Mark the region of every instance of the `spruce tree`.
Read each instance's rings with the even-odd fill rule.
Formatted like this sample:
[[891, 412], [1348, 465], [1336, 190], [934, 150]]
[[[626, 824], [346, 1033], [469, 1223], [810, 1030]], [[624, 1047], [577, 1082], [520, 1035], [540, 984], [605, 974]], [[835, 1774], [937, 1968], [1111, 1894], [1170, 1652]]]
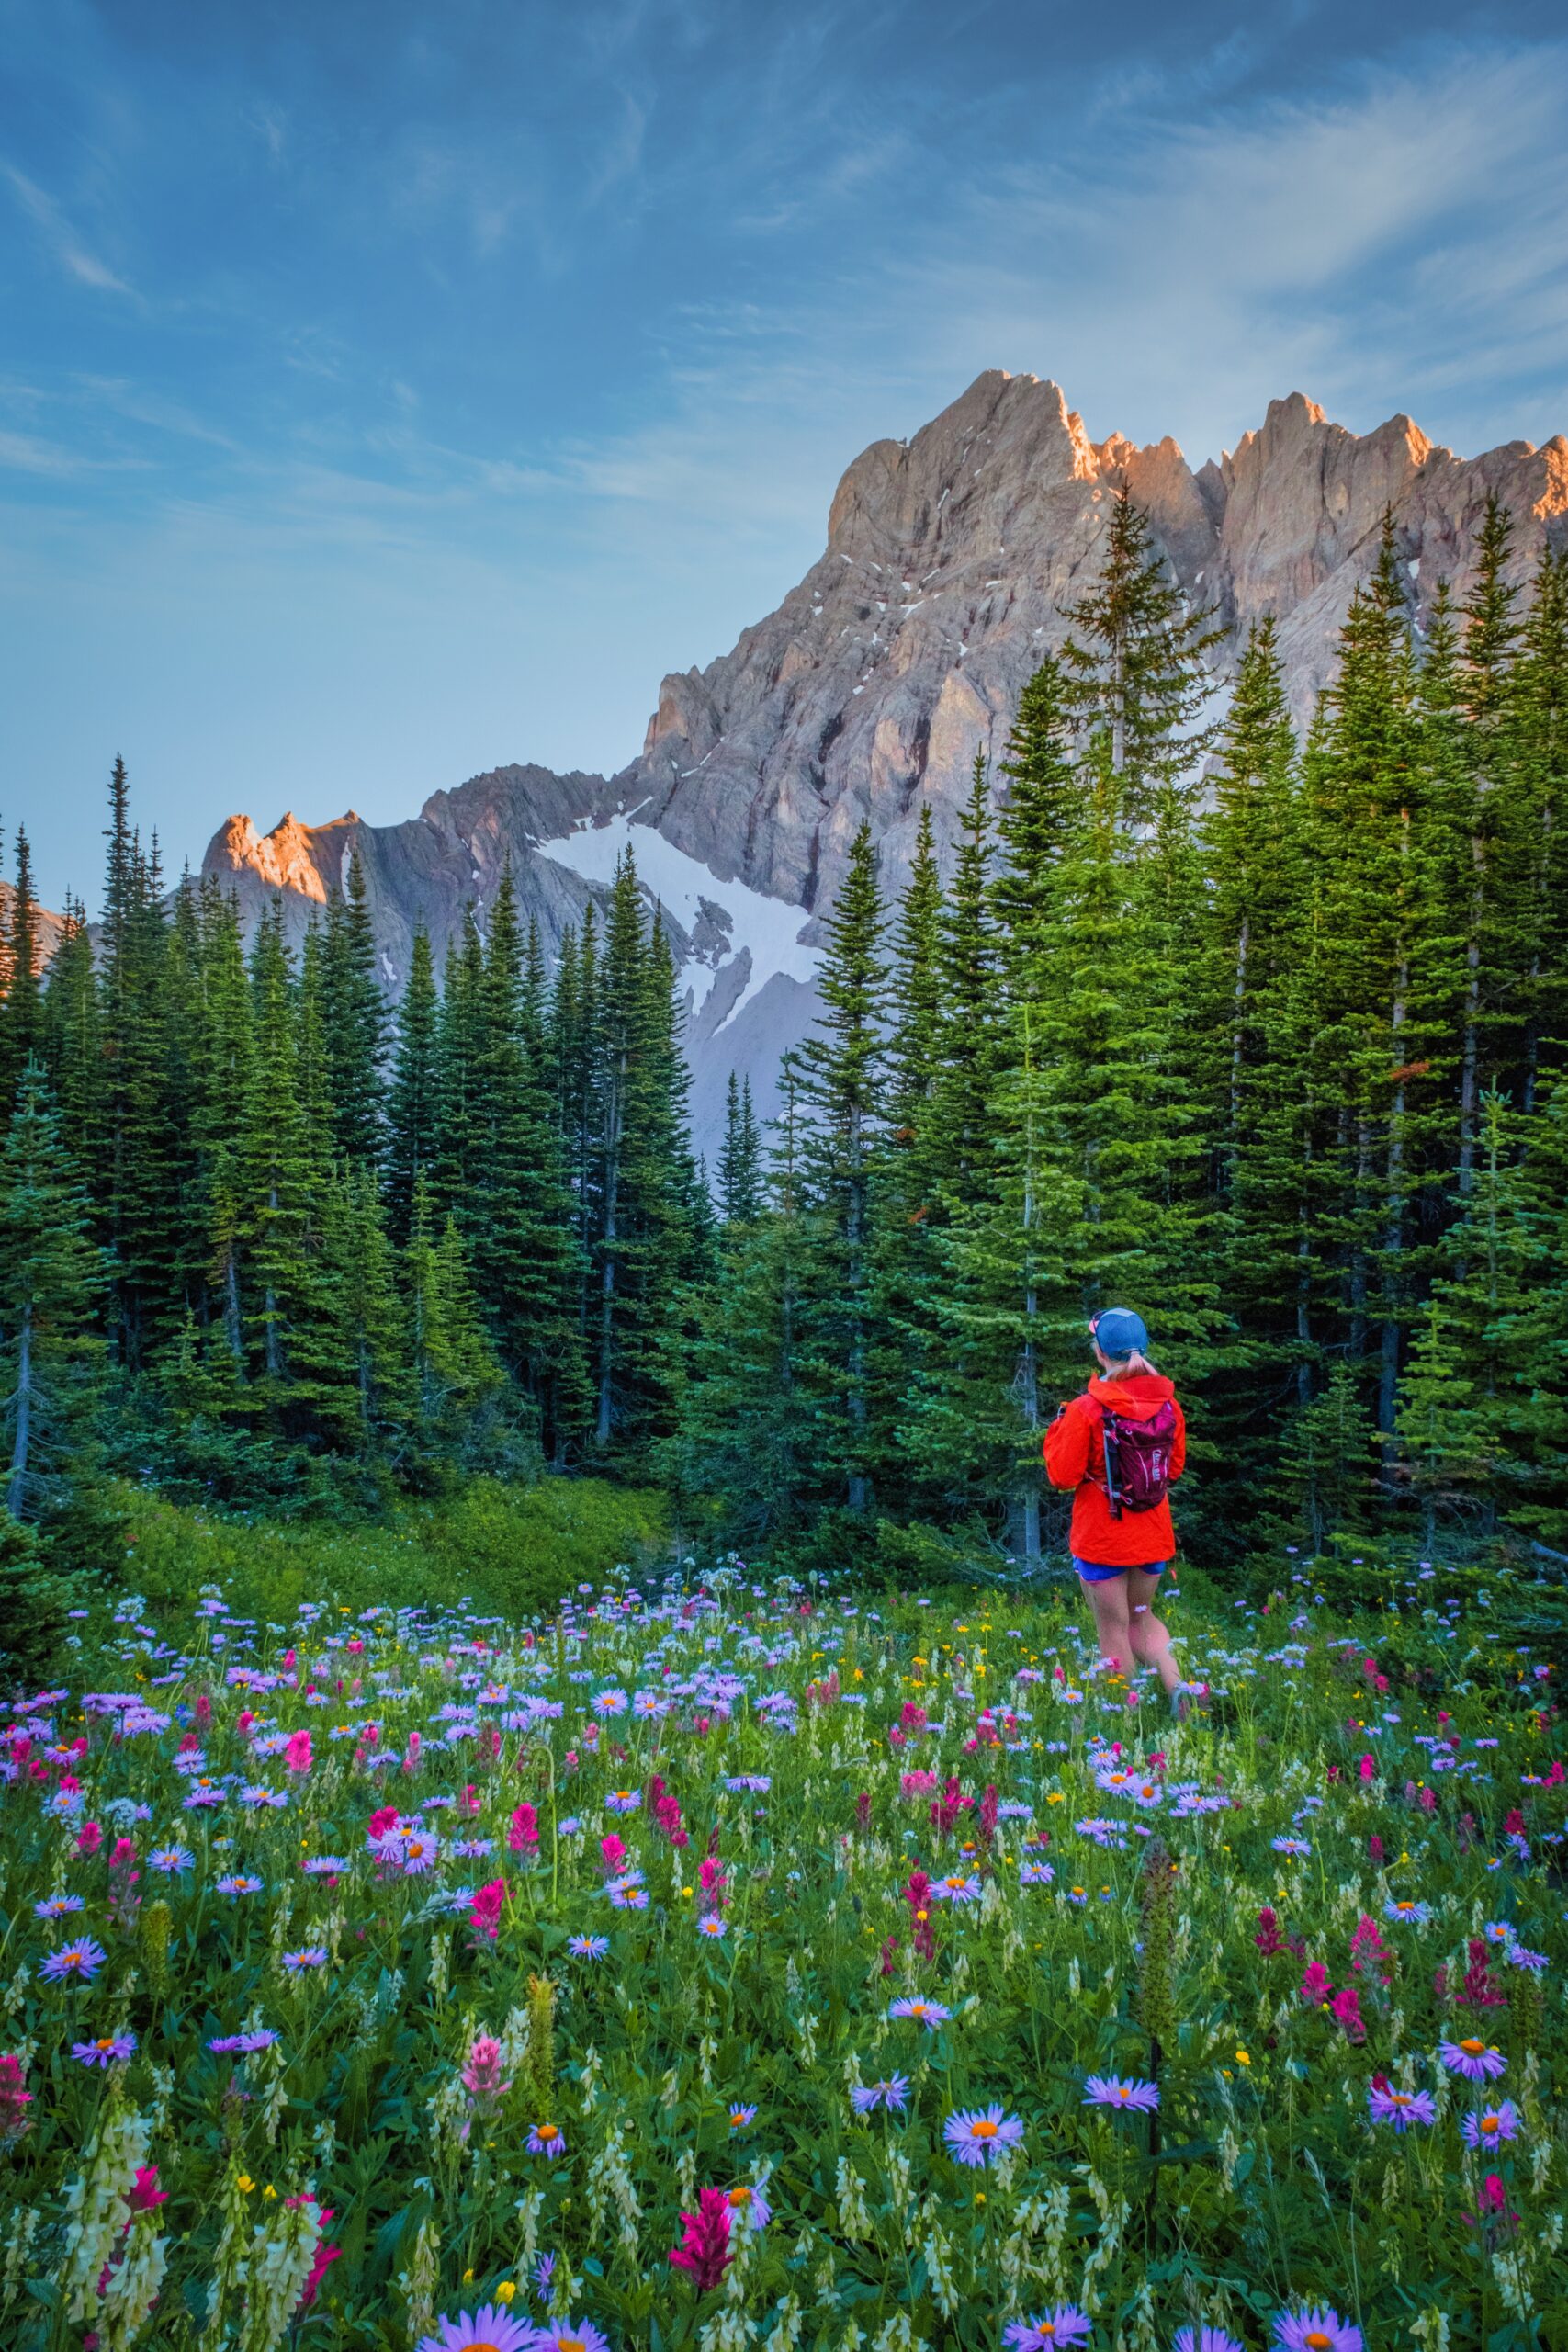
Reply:
[[437, 1111], [439, 1006], [430, 940], [422, 923], [413, 934], [408, 980], [397, 1014], [397, 1039], [388, 1105], [386, 1189], [389, 1230], [397, 1245], [405, 1246], [412, 1231], [414, 1193], [420, 1185], [428, 1182], [434, 1157]]
[[90, 1238], [90, 1207], [61, 1135], [60, 1120], [40, 1065], [33, 1058], [24, 1069], [0, 1157], [0, 1428], [5, 1442], [5, 1505], [12, 1519], [33, 1519], [83, 1452], [89, 1439], [103, 1349], [94, 1320], [105, 1281], [102, 1258]]
[[1140, 822], [1153, 819], [1161, 789], [1197, 768], [1211, 736], [1198, 722], [1213, 689], [1204, 657], [1224, 637], [1208, 609], [1192, 610], [1155, 541], [1147, 518], [1122, 488], [1111, 502], [1101, 571], [1094, 586], [1064, 609], [1071, 629], [1060, 654], [1066, 707], [1085, 733], [1105, 733], [1105, 753], [1111, 775], [1123, 780], [1128, 818]]
[[321, 965], [322, 1029], [328, 1055], [325, 1092], [333, 1106], [334, 1149], [352, 1160], [378, 1165], [384, 1142], [385, 1083], [383, 1067], [389, 1017], [377, 974], [377, 954], [362, 855], [352, 851], [345, 856], [345, 886], [329, 894]]
[[570, 1199], [540, 1058], [543, 1045], [525, 1015], [524, 948], [509, 865], [502, 874], [478, 979], [468, 1131], [468, 1182], [456, 1211], [472, 1254], [476, 1281], [500, 1359], [540, 1412], [545, 1444], [558, 1460], [581, 1431], [586, 1403], [586, 1377], [575, 1310], [576, 1247]]
[[451, 1216], [434, 1231], [427, 1190], [422, 1179], [414, 1188], [411, 1237], [403, 1258], [412, 1381], [412, 1462], [416, 1476], [440, 1484], [460, 1470], [515, 1466], [515, 1458], [502, 1450], [506, 1430], [504, 1403], [507, 1383], [488, 1340], [458, 1225]]
[[732, 1069], [727, 1083], [725, 1135], [720, 1155], [718, 1209], [726, 1226], [755, 1225], [762, 1207], [760, 1129], [753, 1110], [750, 1077], [739, 1082]]
[[19, 827], [16, 838], [16, 877], [4, 915], [4, 997], [0, 1003], [0, 1109], [7, 1114], [14, 1102], [21, 1076], [30, 1059], [45, 1051], [45, 1027], [38, 906], [34, 889], [29, 844], [25, 830]]
[[824, 1436], [823, 1470], [841, 1482], [842, 1499], [857, 1513], [869, 1509], [874, 1446], [871, 1405], [875, 1338], [869, 1212], [875, 1159], [883, 1129], [886, 1053], [884, 1032], [887, 973], [882, 944], [886, 927], [870, 829], [863, 821], [853, 842], [842, 888], [824, 924], [825, 940], [818, 983], [823, 1012], [800, 1057], [800, 1092], [805, 1114], [801, 1151], [815, 1242], [810, 1281], [808, 1377]]
[[298, 1038], [289, 958], [283, 935], [280, 907], [265, 912], [252, 949], [253, 1042], [247, 1091], [234, 1152], [235, 1237], [243, 1339], [258, 1403], [265, 1406], [278, 1434], [298, 1435], [310, 1401], [298, 1394], [291, 1357], [292, 1336], [309, 1316], [310, 1222], [321, 1175], [313, 1136], [300, 1102]]
[[800, 1084], [795, 1056], [786, 1053], [781, 1067], [781, 1113], [771, 1127], [765, 1206], [758, 1218], [721, 1227], [719, 1276], [700, 1294], [677, 1435], [660, 1451], [662, 1463], [679, 1490], [692, 1489], [718, 1502], [720, 1540], [747, 1547], [788, 1536], [798, 1528], [808, 1503], [820, 1496], [820, 1470], [816, 1454], [821, 1433], [807, 1374], [806, 1346], [813, 1236], [805, 1203], [801, 1155]]

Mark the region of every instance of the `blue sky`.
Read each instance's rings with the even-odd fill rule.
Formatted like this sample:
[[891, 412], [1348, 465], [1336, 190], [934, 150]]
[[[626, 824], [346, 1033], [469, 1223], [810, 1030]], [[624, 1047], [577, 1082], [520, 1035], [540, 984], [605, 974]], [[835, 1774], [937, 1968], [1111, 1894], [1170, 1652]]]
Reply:
[[870, 438], [909, 433], [990, 365], [1055, 377], [1095, 434], [1175, 435], [1196, 463], [1259, 422], [1268, 398], [1299, 388], [1358, 430], [1403, 407], [1461, 451], [1568, 428], [1568, 50], [1559, 9], [1338, 6], [1058, 7], [1050, 0], [846, 6], [767, 0], [310, 0], [0, 1], [0, 823], [28, 822], [48, 898], [98, 891], [103, 778], [117, 750], [175, 869], [227, 814], [403, 817], [431, 790], [509, 758], [613, 769], [637, 750], [660, 675], [726, 649], [815, 559], [837, 475]]

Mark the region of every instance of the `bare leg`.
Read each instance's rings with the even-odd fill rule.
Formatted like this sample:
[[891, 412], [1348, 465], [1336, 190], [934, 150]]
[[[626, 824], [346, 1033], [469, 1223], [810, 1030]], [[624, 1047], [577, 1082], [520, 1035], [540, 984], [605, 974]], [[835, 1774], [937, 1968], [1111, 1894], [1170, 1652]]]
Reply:
[[1134, 1671], [1134, 1645], [1129, 1619], [1126, 1575], [1101, 1582], [1092, 1582], [1080, 1577], [1080, 1585], [1092, 1611], [1101, 1657], [1111, 1669], [1131, 1677]]
[[1168, 1630], [1152, 1610], [1160, 1579], [1142, 1569], [1131, 1568], [1125, 1577], [1132, 1651], [1140, 1663], [1154, 1664], [1167, 1695], [1176, 1692], [1182, 1679], [1172, 1650]]

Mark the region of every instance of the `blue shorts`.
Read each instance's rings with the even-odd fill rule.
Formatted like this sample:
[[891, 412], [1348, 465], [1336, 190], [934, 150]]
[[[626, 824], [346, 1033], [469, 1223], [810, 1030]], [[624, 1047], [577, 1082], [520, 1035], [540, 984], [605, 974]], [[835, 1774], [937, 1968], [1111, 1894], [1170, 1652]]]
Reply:
[[[1128, 1566], [1103, 1566], [1084, 1561], [1074, 1556], [1071, 1564], [1081, 1578], [1091, 1584], [1105, 1583], [1128, 1574]], [[1157, 1577], [1169, 1563], [1160, 1562], [1152, 1564], [1128, 1564], [1137, 1567], [1139, 1572]]]

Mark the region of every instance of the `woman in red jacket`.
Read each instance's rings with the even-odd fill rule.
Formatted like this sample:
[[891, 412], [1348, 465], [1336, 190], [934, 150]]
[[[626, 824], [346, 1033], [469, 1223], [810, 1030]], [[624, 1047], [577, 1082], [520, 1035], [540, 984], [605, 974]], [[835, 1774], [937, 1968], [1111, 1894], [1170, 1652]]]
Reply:
[[1185, 1455], [1185, 1421], [1171, 1384], [1156, 1373], [1145, 1355], [1149, 1335], [1139, 1315], [1115, 1307], [1096, 1317], [1089, 1329], [1102, 1376], [1090, 1380], [1087, 1392], [1061, 1408], [1043, 1438], [1044, 1463], [1052, 1486], [1076, 1491], [1069, 1533], [1073, 1563], [1093, 1612], [1101, 1656], [1111, 1669], [1131, 1675], [1134, 1663], [1154, 1665], [1175, 1713], [1186, 1713], [1185, 1690], [1166, 1626], [1152, 1611], [1160, 1574], [1174, 1555], [1175, 1539], [1166, 1486], [1181, 1476]]

